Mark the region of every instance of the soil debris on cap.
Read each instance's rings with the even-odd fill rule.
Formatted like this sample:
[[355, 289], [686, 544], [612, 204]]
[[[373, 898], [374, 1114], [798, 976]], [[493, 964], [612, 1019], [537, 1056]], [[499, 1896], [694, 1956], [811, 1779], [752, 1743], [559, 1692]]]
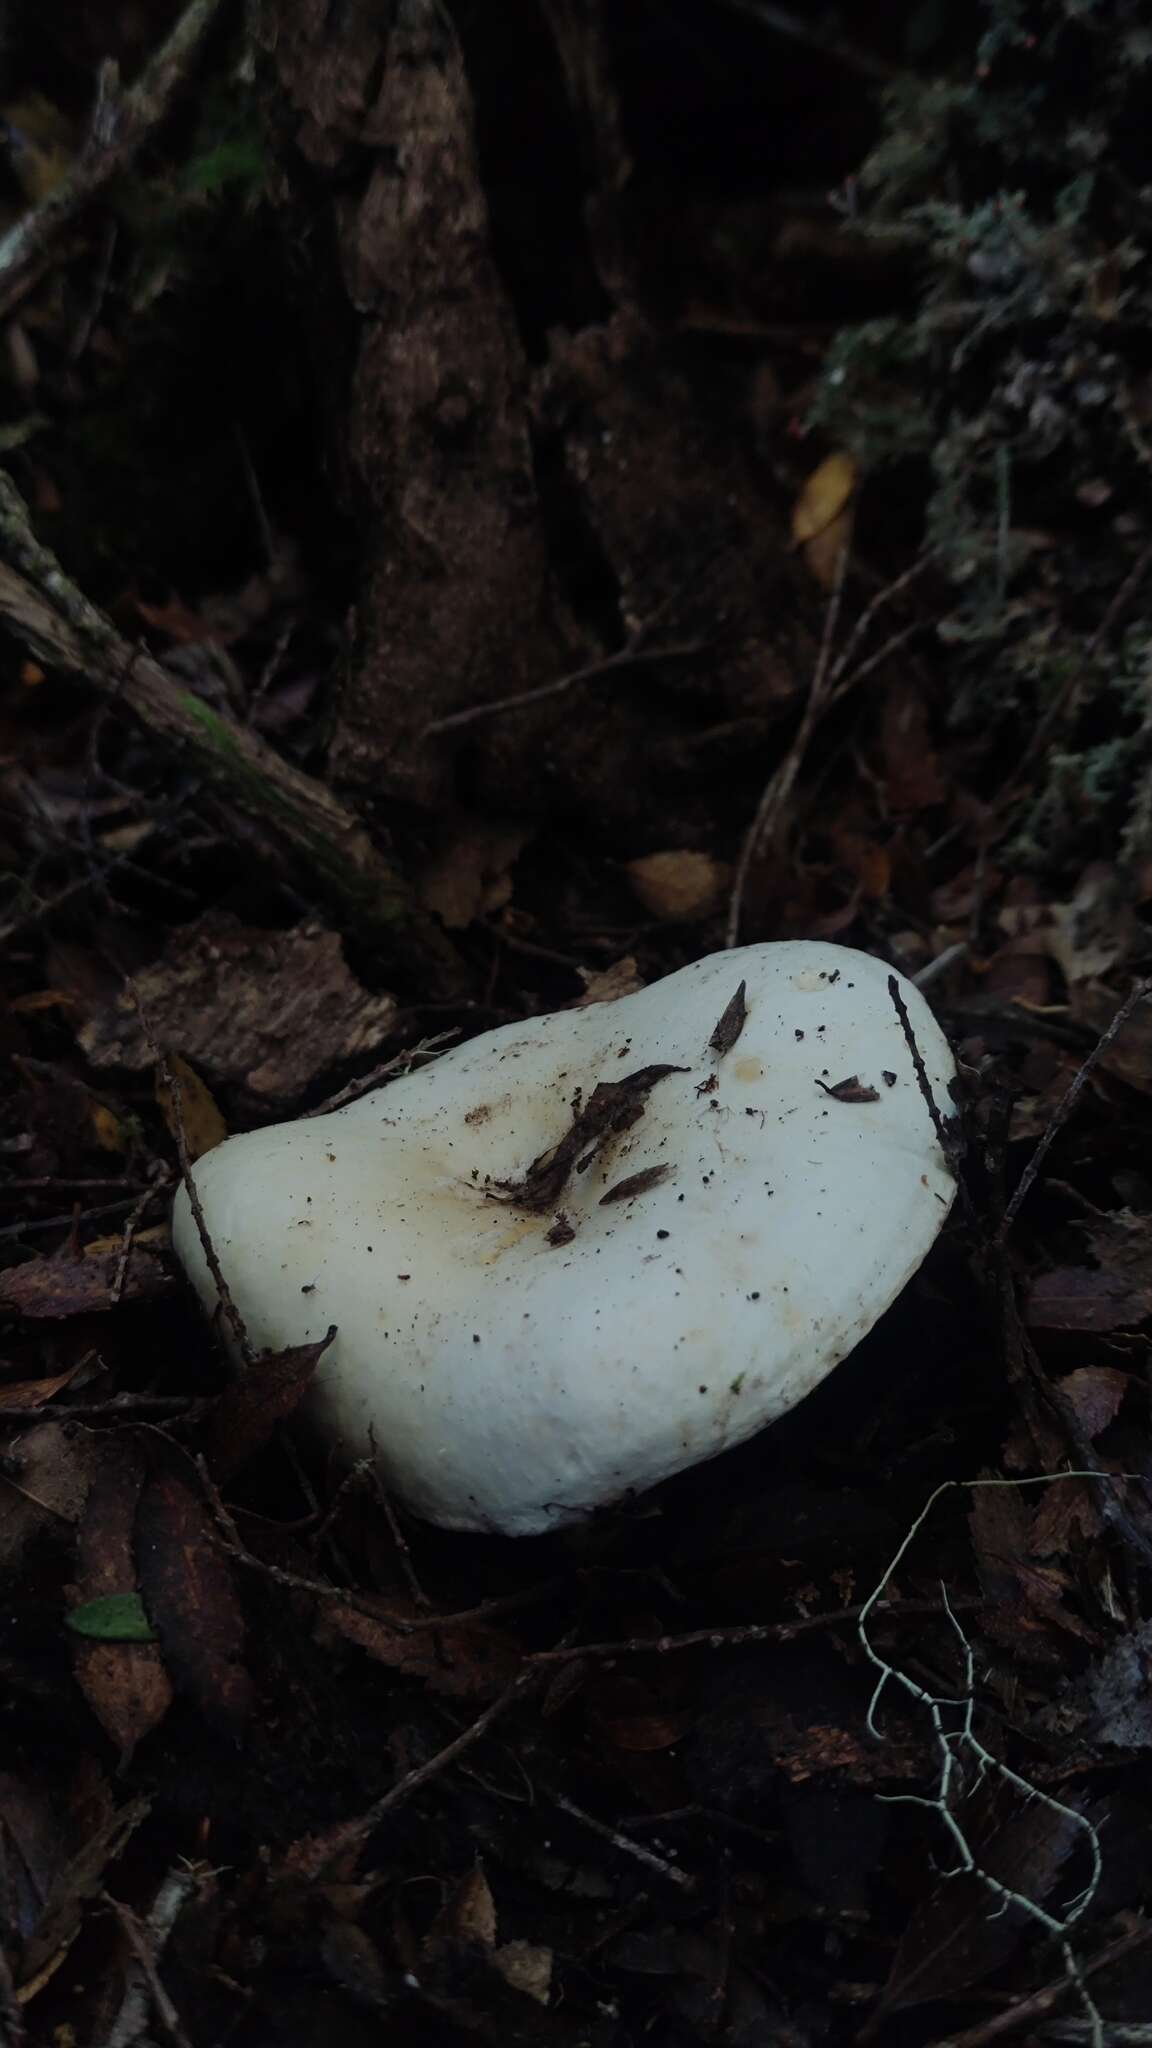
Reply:
[[574, 1113], [572, 1124], [558, 1144], [536, 1157], [520, 1182], [500, 1183], [497, 1197], [536, 1214], [554, 1208], [573, 1171], [584, 1173], [612, 1138], [631, 1128], [644, 1114], [648, 1093], [662, 1078], [689, 1069], [668, 1064], [654, 1064], [639, 1070], [617, 1082], [598, 1083], [584, 1107]]
[[637, 1172], [617, 1183], [600, 1198], [600, 1207], [630, 1199], [648, 1191], [666, 1178], [671, 1168], [665, 1162]]
[[737, 1042], [743, 1030], [747, 1018], [746, 983], [743, 979], [723, 1012], [709, 1040], [709, 1046], [722, 1058]]

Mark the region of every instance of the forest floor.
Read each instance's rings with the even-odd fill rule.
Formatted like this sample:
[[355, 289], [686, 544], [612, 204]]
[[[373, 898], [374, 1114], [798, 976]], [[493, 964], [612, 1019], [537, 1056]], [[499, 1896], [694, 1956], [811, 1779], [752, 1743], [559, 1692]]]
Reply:
[[[1148, 260], [1137, 229], [1091, 267], [1091, 302], [1041, 392], [1061, 304], [1025, 301], [1025, 259], [1068, 279], [1100, 214], [1034, 234], [1001, 193], [966, 229], [971, 292], [940, 299], [924, 249], [860, 227], [852, 181], [911, 96], [944, 89], [1016, 93], [1025, 58], [1065, 95], [1096, 91], [1125, 153], [1139, 124], [1067, 45], [1063, 9], [845, 7], [840, 17], [710, 0], [569, 6], [353, 8], [108, 0], [15, 27], [2, 122], [0, 512], [0, 1067], [0, 2037], [7, 2043], [319, 2048], [403, 2039], [577, 2048], [1147, 2040], [1150, 2036], [1152, 1029], [1146, 470], [1147, 371], [1116, 280]], [[772, 1430], [581, 1527], [534, 1540], [454, 1535], [404, 1516], [365, 1471], [334, 1474], [292, 1426], [315, 1356], [263, 1358], [238, 1382], [172, 1257], [167, 1219], [182, 1170], [227, 1134], [317, 1110], [494, 1026], [629, 992], [728, 944], [805, 937], [863, 948], [918, 982], [955, 1047], [963, 1085], [962, 1200], [913, 1283], [835, 1374]], [[948, 347], [829, 385], [844, 334], [920, 332], [926, 304]], [[992, 119], [938, 182], [1001, 188], [1005, 144]], [[878, 401], [936, 423], [926, 443], [873, 460]], [[978, 414], [969, 380], [1027, 397]]]

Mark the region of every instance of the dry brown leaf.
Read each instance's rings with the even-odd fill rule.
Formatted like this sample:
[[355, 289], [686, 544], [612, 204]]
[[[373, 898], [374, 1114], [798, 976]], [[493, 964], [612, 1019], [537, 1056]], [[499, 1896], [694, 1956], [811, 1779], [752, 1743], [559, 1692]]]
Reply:
[[[172, 1702], [173, 1692], [158, 1648], [153, 1644], [73, 1639], [72, 1652], [76, 1679], [98, 1721], [118, 1748], [122, 1767], [128, 1762], [140, 1741], [161, 1723]], [[79, 1533], [76, 1606], [112, 1594], [137, 1590], [132, 1538], [136, 1511], [144, 1475], [142, 1459], [133, 1445], [110, 1437], [101, 1438], [101, 1462], [90, 1491]]]
[[79, 1370], [80, 1360], [61, 1374], [39, 1380], [8, 1383], [0, 1387], [0, 1411], [15, 1408], [39, 1407], [69, 1384]]
[[496, 1949], [492, 1956], [492, 1964], [511, 1987], [545, 2006], [549, 2005], [553, 1967], [553, 1953], [551, 1949], [525, 1941], [512, 1941]]
[[100, 1439], [97, 1435], [47, 1419], [23, 1432], [8, 1457], [8, 1467], [0, 1481], [0, 1569], [13, 1578], [26, 1544], [49, 1527], [78, 1523], [84, 1511], [90, 1485], [98, 1468]]
[[477, 1863], [458, 1883], [434, 1920], [424, 1944], [426, 1954], [433, 1954], [447, 1943], [459, 1943], [492, 1951], [498, 1934], [496, 1908], [490, 1886], [481, 1865]]
[[91, 1122], [96, 1143], [101, 1150], [112, 1153], [124, 1152], [126, 1144], [125, 1132], [114, 1112], [105, 1105], [93, 1100], [91, 1106]]
[[636, 896], [653, 917], [671, 921], [692, 921], [710, 917], [724, 899], [731, 882], [731, 868], [707, 853], [681, 849], [654, 853], [628, 862], [625, 871]]
[[421, 901], [450, 929], [463, 929], [479, 918], [506, 907], [512, 896], [511, 869], [531, 835], [524, 825], [493, 819], [471, 818], [458, 821], [450, 839], [425, 871], [420, 884]]
[[577, 970], [584, 985], [584, 993], [570, 1007], [584, 1007], [597, 1003], [617, 1001], [642, 989], [644, 985], [634, 956], [626, 956], [604, 970], [592, 970], [581, 967]]
[[[135, 1233], [132, 1240], [134, 1247], [151, 1248], [159, 1252], [168, 1249], [171, 1239], [170, 1225], [166, 1222]], [[90, 1258], [119, 1254], [123, 1251], [124, 1232], [113, 1232], [89, 1241], [83, 1246], [83, 1257]]]
[[200, 1443], [215, 1478], [226, 1482], [269, 1442], [275, 1429], [295, 1412], [311, 1382], [319, 1360], [336, 1334], [333, 1327], [323, 1339], [256, 1358], [239, 1381], [229, 1388], [212, 1407], [204, 1422]]
[[401, 1601], [380, 1602], [381, 1616], [379, 1620], [357, 1608], [343, 1605], [336, 1598], [324, 1604], [317, 1617], [318, 1640], [331, 1642], [336, 1636], [364, 1650], [376, 1661], [405, 1676], [420, 1680], [436, 1691], [457, 1697], [493, 1698], [508, 1685], [521, 1664], [521, 1654], [514, 1640], [493, 1628], [477, 1627], [439, 1630], [423, 1627], [410, 1633], [399, 1632], [383, 1618], [388, 1613], [406, 1621], [420, 1618], [417, 1609], [406, 1609]]
[[186, 1060], [178, 1054], [171, 1054], [167, 1064], [177, 1087], [171, 1090], [164, 1074], [158, 1071], [155, 1082], [156, 1098], [172, 1137], [178, 1138], [182, 1132], [190, 1161], [194, 1163], [228, 1137], [227, 1124], [210, 1091]]
[[854, 459], [846, 451], [837, 451], [826, 458], [804, 481], [793, 508], [791, 523], [793, 540], [798, 546], [808, 542], [826, 530], [844, 511], [853, 497], [858, 485], [858, 470]]
[[146, 1481], [136, 1516], [135, 1549], [139, 1589], [158, 1637], [165, 1666], [179, 1690], [189, 1697], [214, 1727], [233, 1739], [241, 1735], [253, 1703], [252, 1683], [242, 1661], [245, 1639], [244, 1621], [228, 1561], [216, 1545], [214, 1527], [205, 1504], [178, 1470], [161, 1468]]

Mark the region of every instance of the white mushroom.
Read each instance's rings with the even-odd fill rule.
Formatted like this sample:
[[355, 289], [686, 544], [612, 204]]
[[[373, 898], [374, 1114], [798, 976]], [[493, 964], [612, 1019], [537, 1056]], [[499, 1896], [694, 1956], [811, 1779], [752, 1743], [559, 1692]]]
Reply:
[[[867, 955], [820, 942], [756, 945], [711, 956], [630, 997], [496, 1029], [335, 1113], [229, 1139], [194, 1168], [208, 1230], [234, 1300], [256, 1346], [276, 1348], [339, 1333], [321, 1360], [312, 1402], [316, 1422], [348, 1458], [374, 1450], [390, 1488], [418, 1514], [448, 1527], [528, 1534], [555, 1527], [742, 1441], [793, 1406], [853, 1349], [917, 1268], [945, 1220], [955, 1190], [889, 987], [890, 968]], [[935, 1102], [946, 1116], [954, 1061], [922, 996], [898, 980]], [[176, 1198], [174, 1244], [207, 1307], [217, 1300], [185, 1192]]]

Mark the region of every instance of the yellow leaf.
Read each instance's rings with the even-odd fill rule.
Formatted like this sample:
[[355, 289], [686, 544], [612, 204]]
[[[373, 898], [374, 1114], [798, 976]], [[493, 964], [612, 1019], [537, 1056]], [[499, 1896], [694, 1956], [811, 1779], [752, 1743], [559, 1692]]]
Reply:
[[841, 558], [851, 545], [855, 518], [855, 506], [849, 501], [827, 526], [803, 543], [803, 554], [806, 567], [824, 590], [831, 591], [836, 585], [840, 571]]
[[[193, 1163], [228, 1137], [227, 1124], [207, 1086], [184, 1059], [177, 1055], [171, 1055], [167, 1066], [177, 1086], [175, 1091], [170, 1090], [162, 1073], [157, 1073], [155, 1085], [156, 1098], [170, 1132], [177, 1138], [182, 1130], [189, 1157]], [[173, 1101], [173, 1091], [180, 1097], [178, 1103]]]
[[792, 536], [796, 546], [808, 542], [825, 530], [847, 507], [857, 488], [858, 472], [854, 459], [845, 451], [839, 451], [826, 458], [807, 478], [801, 488], [792, 512]]
[[[89, 1241], [83, 1247], [84, 1258], [106, 1257], [119, 1254], [123, 1248], [123, 1233], [111, 1233]], [[165, 1223], [136, 1233], [132, 1243], [137, 1247], [154, 1247], [159, 1250], [168, 1248], [170, 1241], [170, 1227]]]
[[91, 1118], [96, 1142], [101, 1150], [113, 1153], [122, 1152], [125, 1148], [125, 1135], [119, 1120], [111, 1110], [99, 1102], [92, 1102], [91, 1107]]

